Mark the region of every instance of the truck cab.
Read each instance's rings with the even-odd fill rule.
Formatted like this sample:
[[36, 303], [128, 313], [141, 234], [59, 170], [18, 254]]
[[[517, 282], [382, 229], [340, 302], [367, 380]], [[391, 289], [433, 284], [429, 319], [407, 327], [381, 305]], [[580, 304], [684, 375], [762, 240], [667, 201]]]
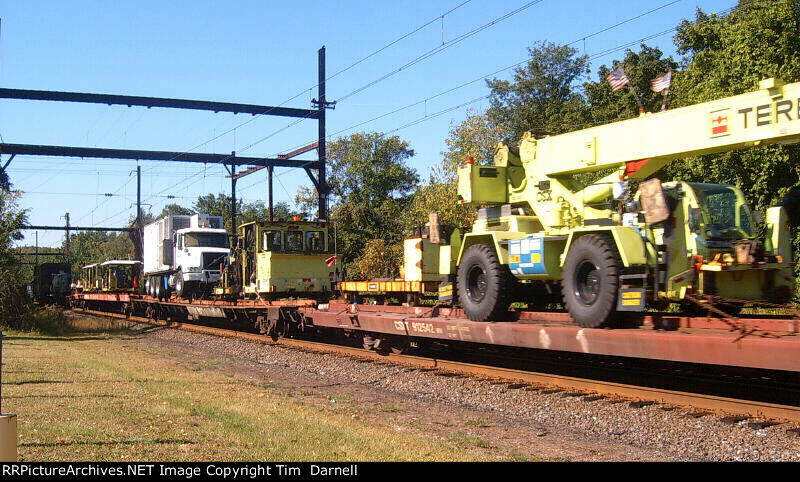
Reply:
[[189, 299], [196, 296], [210, 293], [213, 285], [220, 280], [222, 270], [230, 253], [228, 235], [223, 226], [223, 217], [204, 214], [193, 215], [172, 215], [159, 219], [144, 227], [144, 267], [147, 294], [161, 299], [168, 298], [172, 291], [180, 297]]
[[175, 235], [175, 264], [183, 269], [183, 278], [186, 283], [214, 283], [218, 281], [226, 259], [230, 252], [227, 232], [223, 229], [197, 228], [179, 229]]

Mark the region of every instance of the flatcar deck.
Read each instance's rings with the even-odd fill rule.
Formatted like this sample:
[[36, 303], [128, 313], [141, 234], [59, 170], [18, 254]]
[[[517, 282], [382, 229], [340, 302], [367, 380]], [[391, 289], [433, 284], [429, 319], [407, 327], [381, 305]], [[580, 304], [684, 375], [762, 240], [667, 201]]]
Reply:
[[355, 332], [525, 348], [714, 365], [795, 372], [800, 372], [800, 337], [796, 320], [785, 318], [744, 318], [740, 320], [747, 330], [733, 330], [721, 319], [653, 314], [638, 319], [635, 327], [611, 329], [588, 329], [574, 325], [566, 313], [554, 312], [525, 312], [518, 314], [519, 320], [511, 322], [474, 322], [466, 319], [461, 310], [449, 308], [354, 305], [338, 302], [318, 305], [311, 300], [287, 300], [269, 303], [261, 300], [232, 303], [213, 301], [178, 302], [174, 299], [166, 302], [138, 295], [103, 293], [80, 293], [74, 296], [75, 304], [96, 302], [119, 312], [124, 312], [122, 306], [136, 313], [145, 313], [177, 321], [214, 318], [216, 323], [251, 321], [255, 322], [257, 318], [275, 316], [276, 308], [295, 309], [304, 316], [306, 325]]

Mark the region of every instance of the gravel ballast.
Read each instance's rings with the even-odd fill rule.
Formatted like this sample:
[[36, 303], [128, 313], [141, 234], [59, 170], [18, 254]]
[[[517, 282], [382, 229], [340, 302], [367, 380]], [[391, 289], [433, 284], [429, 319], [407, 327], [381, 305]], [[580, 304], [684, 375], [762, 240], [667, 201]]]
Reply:
[[569, 460], [778, 461], [800, 461], [800, 435], [797, 424], [783, 423], [759, 428], [756, 419], [732, 420], [721, 415], [659, 404], [633, 404], [629, 401], [547, 389], [470, 377], [454, 376], [397, 365], [361, 361], [350, 358], [172, 329], [149, 329], [132, 339], [170, 349], [177, 356], [203, 357], [225, 361], [218, 369], [226, 369], [235, 375], [257, 379], [263, 375], [284, 389], [330, 391], [332, 397], [346, 389], [354, 406], [369, 399], [381, 406], [393, 406], [391, 410], [378, 410], [384, 417], [399, 417], [398, 412], [407, 412], [404, 417], [420, 427], [453, 424], [468, 417], [466, 434], [490, 446], [517, 447], [519, 452], [537, 454], [542, 447], [544, 458], [563, 458]]

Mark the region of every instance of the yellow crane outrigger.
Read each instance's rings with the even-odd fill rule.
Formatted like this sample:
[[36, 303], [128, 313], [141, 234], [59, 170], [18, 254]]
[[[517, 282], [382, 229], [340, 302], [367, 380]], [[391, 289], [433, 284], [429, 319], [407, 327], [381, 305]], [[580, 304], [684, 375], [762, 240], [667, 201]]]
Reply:
[[[686, 157], [775, 143], [788, 144], [800, 142], [800, 83], [786, 84], [770, 78], [761, 82], [758, 91], [540, 139], [526, 132], [516, 150], [500, 144], [491, 167], [469, 163], [459, 168], [458, 202], [479, 206], [478, 217], [453, 256], [457, 264], [456, 283], [460, 304], [470, 319], [481, 321], [501, 319], [512, 301], [548, 303], [561, 297], [572, 317], [583, 327], [608, 325], [619, 311], [643, 311], [648, 307], [711, 295], [731, 300], [784, 302], [793, 291], [790, 235], [786, 208], [779, 206], [767, 209], [765, 238], [755, 239], [756, 220], [739, 189], [734, 186], [683, 182], [660, 183], [658, 179], [642, 181], [635, 196], [628, 196], [628, 180], [645, 180], [669, 162]], [[579, 181], [584, 173], [600, 173], [602, 177], [586, 186]]]

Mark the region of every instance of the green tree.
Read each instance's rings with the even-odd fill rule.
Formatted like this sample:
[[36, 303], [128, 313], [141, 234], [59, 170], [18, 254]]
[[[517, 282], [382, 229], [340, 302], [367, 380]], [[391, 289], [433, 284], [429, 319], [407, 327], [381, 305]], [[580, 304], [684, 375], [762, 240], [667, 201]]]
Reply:
[[500, 129], [492, 124], [486, 115], [469, 112], [466, 118], [460, 123], [451, 125], [449, 135], [445, 142], [448, 149], [442, 153], [442, 159], [439, 165], [434, 168], [428, 184], [419, 187], [413, 195], [408, 206], [403, 212], [403, 225], [406, 231], [410, 231], [413, 227], [427, 223], [431, 212], [439, 213], [440, 224], [458, 227], [470, 226], [475, 219], [475, 208], [458, 203], [457, 197], [457, 168], [465, 163], [468, 156], [473, 157], [475, 163], [491, 165], [497, 144], [500, 140]]
[[19, 326], [26, 309], [27, 299], [24, 286], [28, 280], [24, 278], [23, 271], [18, 259], [13, 254], [12, 246], [14, 242], [22, 239], [20, 227], [27, 223], [26, 211], [19, 208], [19, 199], [22, 192], [12, 192], [5, 189], [0, 189], [0, 280], [0, 325], [7, 326]]
[[472, 112], [468, 112], [467, 117], [461, 122], [455, 125], [451, 125], [448, 137], [445, 141], [448, 150], [441, 153], [443, 157], [442, 161], [433, 172], [435, 181], [453, 183], [457, 182], [457, 168], [466, 163], [466, 157], [471, 156], [477, 164], [492, 164], [497, 145], [501, 140], [501, 128], [491, 121], [486, 113], [479, 114]]
[[[678, 27], [675, 40], [679, 53], [685, 54], [685, 69], [676, 76], [673, 89], [675, 106], [688, 105], [751, 91], [758, 88], [758, 81], [771, 77], [789, 81], [800, 80], [800, 39], [797, 34], [800, 29], [800, 4], [795, 1], [775, 1], [771, 2], [742, 2], [728, 15], [709, 15], [698, 9], [695, 21], [684, 20]], [[742, 188], [749, 200], [759, 209], [775, 205], [790, 188], [798, 184], [799, 177], [797, 169], [800, 164], [800, 146], [773, 146], [775, 145], [691, 158], [684, 161], [671, 163], [659, 174], [663, 177], [694, 181], [735, 184]]]
[[5, 191], [10, 191], [11, 187], [11, 185], [9, 177], [5, 169], [0, 169], [0, 190]]
[[[192, 212], [218, 216], [222, 216], [225, 229], [230, 233], [236, 233], [236, 227], [231, 225], [231, 196], [221, 193], [219, 195], [209, 194], [199, 196], [193, 205]], [[237, 199], [237, 224], [241, 224], [242, 219], [238, 218], [238, 213], [242, 213], [242, 203], [241, 199]]]
[[661, 109], [663, 98], [662, 93], [653, 93], [650, 88], [652, 80], [664, 74], [670, 70], [676, 71], [679, 66], [671, 57], [663, 58], [661, 50], [642, 44], [639, 52], [626, 50], [624, 60], [613, 63], [611, 67], [603, 65], [597, 70], [598, 82], [584, 82], [583, 87], [589, 106], [589, 121], [591, 125], [598, 125], [634, 117], [639, 115], [637, 103], [630, 88], [626, 87], [613, 93], [610, 85], [605, 79], [614, 68], [622, 68], [647, 112], [655, 112]]
[[393, 278], [399, 276], [399, 267], [402, 262], [403, 256], [403, 248], [402, 244], [388, 242], [383, 239], [372, 239], [367, 241], [363, 252], [356, 260], [355, 265], [357, 268], [357, 272], [351, 272], [351, 276], [356, 275], [358, 279]]
[[164, 206], [160, 214], [155, 218], [160, 218], [171, 215], [189, 215], [194, 213], [191, 209], [181, 206], [175, 203], [169, 203]]
[[[73, 274], [80, 274], [82, 266], [114, 259], [135, 259], [137, 254], [130, 237], [127, 233], [110, 233], [86, 231], [70, 235], [70, 259]], [[66, 247], [64, 243], [62, 250]]]
[[390, 245], [399, 244], [403, 238], [401, 216], [419, 180], [415, 171], [405, 164], [414, 153], [407, 143], [396, 136], [388, 137], [378, 133], [359, 133], [336, 140], [328, 145], [328, 160], [330, 168], [329, 182], [334, 205], [331, 216], [337, 235], [337, 248], [347, 263], [361, 257], [368, 240], [382, 239]]
[[299, 186], [294, 201], [299, 210], [304, 213], [312, 213], [314, 217], [318, 217], [318, 192], [315, 187]]
[[587, 55], [577, 56], [577, 50], [570, 47], [541, 42], [529, 50], [531, 60], [524, 66], [516, 69], [513, 82], [496, 78], [486, 83], [490, 89], [490, 107], [486, 112], [491, 125], [498, 127], [502, 133], [503, 138], [513, 143], [520, 139], [525, 131], [531, 131], [538, 135], [564, 133], [586, 124], [588, 115], [586, 102], [577, 87], [589, 75], [589, 61]]

